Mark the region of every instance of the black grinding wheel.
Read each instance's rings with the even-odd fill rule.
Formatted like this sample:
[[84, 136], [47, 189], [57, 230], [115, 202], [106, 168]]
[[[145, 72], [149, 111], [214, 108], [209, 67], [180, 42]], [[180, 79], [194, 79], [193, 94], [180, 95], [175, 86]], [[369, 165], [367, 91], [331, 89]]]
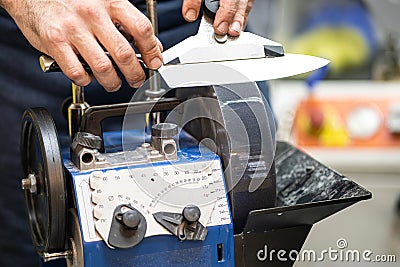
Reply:
[[51, 115], [45, 108], [31, 108], [25, 111], [22, 120], [22, 125], [20, 149], [23, 168], [24, 178], [22, 182], [23, 185], [31, 235], [37, 253], [42, 256], [47, 253], [64, 251], [66, 231], [66, 221], [67, 217], [66, 208], [66, 189], [62, 158], [57, 131]]

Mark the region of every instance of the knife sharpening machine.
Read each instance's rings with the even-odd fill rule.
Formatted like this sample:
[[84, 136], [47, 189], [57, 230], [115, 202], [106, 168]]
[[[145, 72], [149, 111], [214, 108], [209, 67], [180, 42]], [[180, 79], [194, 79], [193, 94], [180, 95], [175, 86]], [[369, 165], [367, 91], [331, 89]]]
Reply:
[[[361, 200], [371, 198], [371, 193], [288, 144], [275, 141], [273, 115], [255, 82], [289, 76], [314, 70], [327, 64], [327, 60], [301, 55], [285, 54], [282, 45], [244, 31], [240, 37], [215, 36], [212, 29], [212, 20], [220, 1], [205, 1], [203, 20], [197, 35], [189, 38], [163, 53], [164, 65], [158, 73], [154, 72], [144, 86], [138, 89], [129, 103], [98, 106], [89, 106], [85, 101], [83, 88], [73, 84], [73, 101], [68, 110], [70, 142], [61, 144], [51, 114], [44, 108], [27, 109], [22, 118], [21, 152], [24, 175], [22, 185], [25, 195], [32, 241], [45, 266], [227, 266], [293, 266], [293, 261], [280, 262], [276, 259], [266, 262], [259, 254], [266, 244], [272, 249], [300, 250], [313, 224], [326, 217]], [[101, 125], [105, 119], [119, 116], [124, 118], [121, 131], [106, 131]], [[46, 57], [41, 57], [43, 71], [58, 71], [57, 63]], [[150, 8], [154, 8], [155, 1], [148, 1]]]

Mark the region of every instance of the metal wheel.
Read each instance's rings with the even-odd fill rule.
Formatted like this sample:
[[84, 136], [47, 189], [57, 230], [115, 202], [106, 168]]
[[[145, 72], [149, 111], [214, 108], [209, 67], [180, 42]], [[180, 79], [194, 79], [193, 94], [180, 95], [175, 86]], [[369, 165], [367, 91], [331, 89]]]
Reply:
[[24, 177], [22, 180], [22, 187], [24, 191], [32, 240], [38, 254], [42, 256], [45, 253], [63, 251], [65, 246], [66, 217], [66, 189], [63, 166], [58, 137], [55, 125], [51, 115], [45, 108], [32, 108], [25, 111], [22, 119], [21, 144], [20, 148]]

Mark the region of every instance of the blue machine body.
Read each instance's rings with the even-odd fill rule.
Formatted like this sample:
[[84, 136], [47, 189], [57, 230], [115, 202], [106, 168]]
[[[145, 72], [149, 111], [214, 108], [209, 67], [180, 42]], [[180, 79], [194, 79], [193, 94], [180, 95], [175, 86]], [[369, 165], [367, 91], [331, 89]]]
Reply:
[[[226, 224], [207, 227], [208, 233], [205, 241], [179, 241], [177, 237], [173, 235], [162, 235], [146, 237], [137, 245], [129, 249], [111, 248], [101, 239], [91, 240], [85, 236], [82, 222], [90, 215], [80, 209], [79, 199], [82, 195], [78, 191], [82, 185], [82, 176], [88, 176], [92, 171], [80, 171], [73, 165], [69, 159], [69, 149], [65, 149], [63, 154], [64, 164], [72, 179], [73, 186], [76, 205], [81, 229], [84, 259], [84, 267], [94, 266], [98, 267], [105, 266], [116, 266], [120, 267], [127, 266], [166, 266], [191, 266], [234, 266], [234, 237], [232, 219]], [[198, 142], [182, 130], [179, 137], [179, 142], [178, 159], [172, 163], [181, 163], [196, 161], [206, 161], [220, 159], [216, 154], [204, 147], [200, 148]], [[121, 132], [109, 132], [104, 134], [105, 145], [106, 151], [117, 151], [122, 149], [121, 144]], [[117, 171], [126, 169], [144, 168], [150, 164], [143, 164], [132, 166], [122, 166], [112, 169], [106, 169], [102, 171], [115, 170]], [[165, 165], [172, 164], [168, 161], [156, 163], [152, 165]]]
[[[159, 267], [174, 266], [184, 267], [203, 266], [234, 266], [234, 257], [233, 253], [234, 249], [232, 227], [228, 225], [224, 226], [208, 227], [208, 234], [206, 240], [202, 242], [194, 241], [190, 241], [180, 242], [176, 237], [171, 235], [161, 236], [155, 236], [146, 238], [138, 245], [129, 249], [111, 249], [103, 241], [87, 242], [83, 241], [85, 266], [117, 266], [122, 267], [129, 266], [146, 267], [155, 266]], [[219, 261], [219, 254], [218, 250], [222, 243], [222, 257]]]

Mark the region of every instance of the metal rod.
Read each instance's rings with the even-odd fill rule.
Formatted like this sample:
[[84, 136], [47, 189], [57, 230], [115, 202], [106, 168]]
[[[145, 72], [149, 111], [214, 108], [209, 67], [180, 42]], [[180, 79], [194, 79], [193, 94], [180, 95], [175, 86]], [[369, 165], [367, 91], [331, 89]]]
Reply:
[[76, 83], [72, 83], [72, 103], [76, 104], [80, 104], [84, 103], [84, 88], [75, 84]]
[[52, 260], [66, 259], [71, 257], [72, 255], [72, 251], [70, 250], [66, 250], [68, 251], [62, 252], [50, 253], [44, 252], [42, 256], [44, 261], [45, 262], [54, 261]]
[[[150, 87], [148, 91], [147, 89], [147, 94], [150, 100], [151, 99], [156, 99], [162, 96], [162, 94], [166, 91], [162, 89], [161, 88], [161, 83], [159, 75], [157, 75], [158, 72], [154, 70], [149, 70], [149, 85]], [[146, 8], [147, 16], [152, 24], [155, 37], [156, 36], [158, 36], [158, 26], [157, 5], [157, 1], [155, 0], [146, 0]], [[160, 113], [153, 113], [152, 116], [152, 122], [156, 123], [160, 123]]]
[[158, 35], [158, 27], [157, 8], [157, 1], [155, 0], [146, 0], [146, 8], [147, 16], [149, 19], [153, 26], [154, 33], [157, 37]]
[[[152, 24], [155, 36], [158, 36], [158, 27], [157, 6], [157, 1], [155, 0], [146, 0], [146, 8], [147, 16]], [[160, 89], [160, 79], [155, 70], [149, 70], [149, 79], [150, 87], [149, 98], [153, 99], [159, 97], [158, 95], [161, 95], [164, 91]]]
[[[153, 27], [154, 35], [157, 36], [158, 36], [158, 25], [157, 8], [157, 4], [156, 0], [146, 0], [146, 8], [147, 16], [149, 19]], [[156, 73], [156, 71], [150, 70], [149, 69], [149, 74], [151, 80], [155, 80], [153, 79], [151, 79]], [[156, 90], [157, 90], [157, 88], [153, 88]], [[152, 85], [153, 83], [149, 84]]]
[[75, 134], [79, 131], [82, 118], [83, 115], [88, 107], [88, 103], [85, 103], [84, 96], [84, 87], [76, 85], [75, 83], [72, 83], [72, 103], [69, 105], [68, 110], [68, 118], [69, 134], [72, 139], [74, 138]]

